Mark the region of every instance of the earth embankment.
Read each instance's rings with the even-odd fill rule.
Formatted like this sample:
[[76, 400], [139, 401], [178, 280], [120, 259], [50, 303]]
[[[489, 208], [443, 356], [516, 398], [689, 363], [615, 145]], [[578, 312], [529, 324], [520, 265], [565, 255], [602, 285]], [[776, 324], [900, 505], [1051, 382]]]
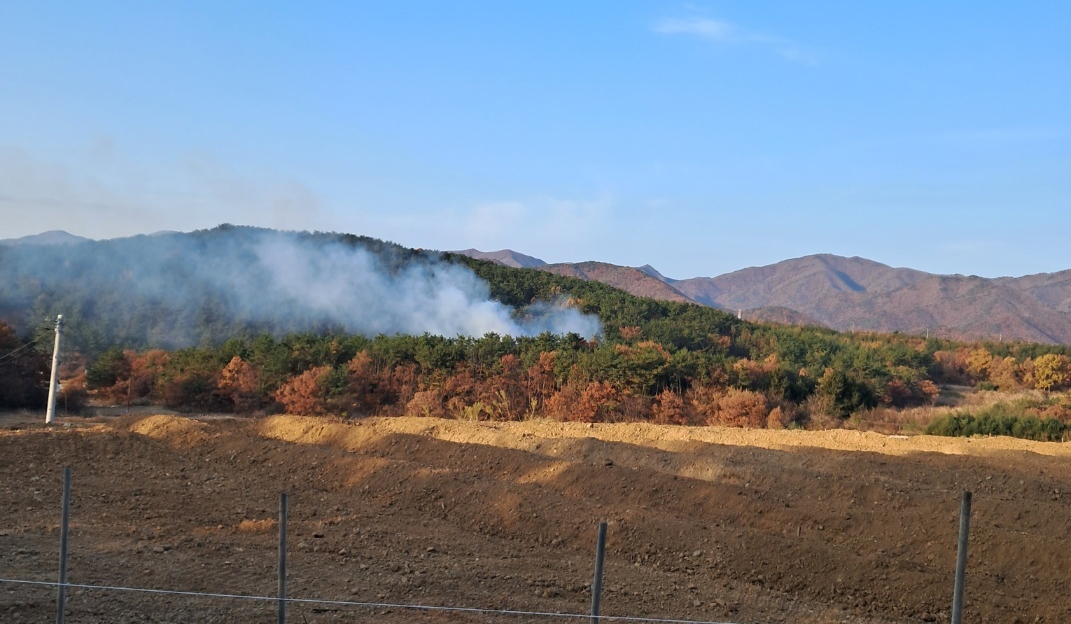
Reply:
[[[819, 432], [667, 427], [640, 424], [486, 423], [407, 418], [347, 422], [280, 416], [258, 419], [198, 419], [154, 414], [54, 428], [0, 420], [0, 578], [55, 581], [63, 465], [74, 468], [70, 576], [74, 583], [269, 596], [275, 594], [278, 492], [289, 493], [289, 595], [366, 602], [581, 613], [588, 609], [597, 523], [609, 522], [603, 614], [739, 622], [893, 622], [948, 621], [960, 496], [965, 489], [974, 492], [965, 620], [976, 622], [1062, 622], [1071, 619], [1070, 577], [1071, 445], [1004, 439], [903, 438], [848, 431]], [[273, 603], [80, 589], [69, 592], [70, 622], [273, 621]], [[377, 621], [557, 621], [545, 618], [300, 603], [290, 605], [291, 620], [309, 623], [360, 620], [375, 612]], [[53, 612], [55, 590], [0, 583], [0, 620], [41, 621]]]

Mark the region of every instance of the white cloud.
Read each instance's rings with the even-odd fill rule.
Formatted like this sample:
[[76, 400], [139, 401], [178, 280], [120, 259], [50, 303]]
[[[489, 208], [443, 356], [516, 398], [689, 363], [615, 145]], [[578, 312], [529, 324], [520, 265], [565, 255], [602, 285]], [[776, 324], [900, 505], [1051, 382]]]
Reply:
[[682, 18], [663, 18], [653, 25], [654, 32], [665, 35], [676, 35], [693, 36], [722, 45], [752, 45], [761, 46], [772, 51], [786, 60], [813, 65], [818, 61], [817, 54], [785, 37], [749, 30], [728, 22], [700, 16], [690, 16]]
[[682, 34], [693, 35], [714, 41], [733, 42], [736, 38], [735, 32], [737, 29], [731, 24], [717, 20], [699, 17], [692, 17], [688, 18], [665, 18], [656, 23], [654, 27], [655, 32], [662, 34]]

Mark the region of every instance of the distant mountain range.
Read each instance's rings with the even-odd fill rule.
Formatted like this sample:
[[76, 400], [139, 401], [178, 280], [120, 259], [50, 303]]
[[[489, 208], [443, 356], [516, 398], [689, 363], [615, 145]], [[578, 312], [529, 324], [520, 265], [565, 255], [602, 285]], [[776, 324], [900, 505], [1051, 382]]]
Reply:
[[649, 265], [636, 268], [597, 262], [548, 264], [536, 258], [508, 250], [485, 252], [470, 250], [459, 253], [496, 262], [602, 282], [640, 296], [673, 301], [687, 301], [741, 313], [746, 319], [804, 325], [822, 325], [841, 330], [868, 330], [973, 339], [1014, 340], [1071, 344], [1071, 270], [1013, 278], [987, 278], [957, 275], [938, 275], [905, 268], [895, 268], [859, 257], [849, 258], [826, 254], [808, 256], [761, 267], [749, 268], [714, 277], [701, 277], [679, 280], [668, 278]]
[[74, 235], [62, 230], [53, 230], [34, 235], [25, 236], [20, 238], [16, 238], [0, 239], [0, 245], [18, 246], [21, 245], [58, 245], [79, 243], [90, 240], [90, 239]]
[[[15, 238], [0, 239], [0, 246], [49, 245], [63, 245], [79, 243], [94, 240], [89, 238], [74, 235], [62, 230], [53, 230], [38, 234]], [[178, 233], [174, 231], [163, 230], [147, 235], [150, 236], [161, 236]]]

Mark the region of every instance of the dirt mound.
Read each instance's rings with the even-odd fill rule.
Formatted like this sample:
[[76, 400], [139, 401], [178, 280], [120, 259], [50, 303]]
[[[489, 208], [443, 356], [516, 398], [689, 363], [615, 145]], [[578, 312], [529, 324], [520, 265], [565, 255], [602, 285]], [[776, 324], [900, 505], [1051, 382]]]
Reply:
[[203, 423], [193, 419], [169, 415], [152, 415], [147, 417], [125, 417], [117, 423], [118, 427], [132, 433], [142, 435], [155, 440], [166, 441], [174, 445], [186, 447], [201, 444], [207, 440], [206, 430], [207, 426]]
[[[485, 423], [409, 418], [349, 422], [291, 417], [198, 420], [155, 415], [52, 428], [22, 423], [0, 431], [0, 578], [55, 580], [62, 467], [70, 463], [74, 471], [70, 580], [77, 583], [270, 596], [275, 590], [278, 493], [290, 495], [290, 596], [358, 601], [583, 613], [588, 606], [597, 522], [610, 523], [603, 614], [747, 622], [910, 622], [948, 620], [960, 493], [975, 492], [965, 620], [975, 622], [1063, 622], [1071, 615], [1066, 586], [1071, 559], [1065, 520], [1071, 504], [1071, 445], [1000, 439], [899, 438], [851, 431], [813, 432], [535, 422]], [[71, 622], [246, 622], [272, 619], [273, 603], [84, 590], [69, 593]], [[0, 583], [0, 621], [42, 621], [54, 609], [54, 590]], [[545, 618], [417, 611], [378, 606], [376, 621], [523, 622], [569, 621]], [[368, 607], [292, 603], [290, 617], [311, 623], [366, 618]]]

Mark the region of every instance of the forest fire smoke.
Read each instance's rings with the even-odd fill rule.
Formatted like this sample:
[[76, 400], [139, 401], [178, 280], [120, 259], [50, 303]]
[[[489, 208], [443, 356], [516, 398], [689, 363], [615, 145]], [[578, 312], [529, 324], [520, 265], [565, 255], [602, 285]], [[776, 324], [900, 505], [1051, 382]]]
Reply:
[[547, 331], [558, 334], [573, 332], [589, 338], [599, 331], [598, 319], [571, 308], [544, 303], [528, 306], [522, 319], [514, 319], [511, 308], [491, 299], [488, 285], [466, 267], [439, 261], [422, 259], [393, 274], [385, 270], [374, 255], [362, 249], [336, 244], [313, 247], [292, 239], [262, 241], [254, 247], [258, 264], [272, 275], [273, 288], [268, 292], [250, 292], [236, 284], [231, 285], [235, 291], [252, 297], [239, 303], [244, 310], [251, 310], [265, 302], [271, 315], [283, 309], [289, 314], [305, 314], [330, 319], [352, 332], [367, 334], [422, 334], [479, 336], [489, 332], [515, 336], [535, 335]]
[[[0, 301], [11, 310], [29, 310], [28, 322], [60, 312], [70, 313], [76, 330], [79, 316], [108, 315], [108, 326], [141, 334], [148, 345], [172, 348], [213, 342], [235, 335], [235, 330], [281, 334], [308, 331], [339, 331], [367, 335], [420, 334], [480, 336], [490, 332], [518, 337], [543, 333], [578, 334], [589, 339], [601, 330], [598, 318], [562, 304], [536, 303], [517, 310], [492, 298], [490, 287], [468, 267], [443, 260], [438, 253], [414, 251], [380, 241], [340, 235], [285, 232], [245, 227], [224, 226], [188, 234], [171, 233], [68, 245], [0, 248]], [[104, 342], [117, 340], [117, 336], [101, 336]]]

